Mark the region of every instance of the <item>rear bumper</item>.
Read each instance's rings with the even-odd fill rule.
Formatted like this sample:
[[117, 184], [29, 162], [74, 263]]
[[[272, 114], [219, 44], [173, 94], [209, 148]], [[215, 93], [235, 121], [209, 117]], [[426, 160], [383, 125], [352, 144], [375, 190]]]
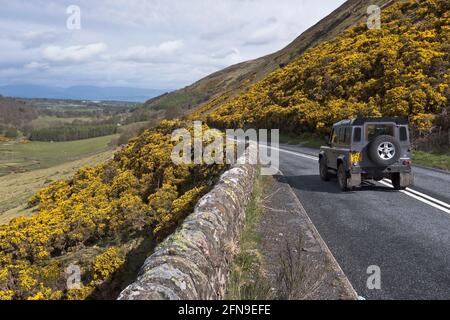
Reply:
[[351, 188], [360, 186], [363, 180], [380, 179], [387, 178], [392, 180], [392, 174], [399, 174], [399, 179], [400, 177], [399, 183], [401, 187], [409, 187], [414, 185], [414, 175], [411, 170], [407, 171], [401, 172], [398, 171], [394, 172], [394, 171], [379, 173], [381, 172], [373, 173], [357, 173], [351, 172], [348, 178], [348, 186]]
[[350, 171], [351, 174], [358, 174], [376, 177], [383, 176], [388, 176], [392, 173], [412, 173], [412, 168], [409, 166], [394, 165], [385, 168], [373, 167], [352, 167]]

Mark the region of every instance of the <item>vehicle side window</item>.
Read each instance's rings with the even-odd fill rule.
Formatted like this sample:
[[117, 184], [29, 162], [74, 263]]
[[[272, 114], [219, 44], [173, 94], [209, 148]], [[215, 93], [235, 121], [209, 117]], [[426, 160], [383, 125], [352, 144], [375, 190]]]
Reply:
[[362, 131], [361, 128], [355, 128], [354, 130], [353, 137], [353, 141], [356, 142], [361, 142], [362, 135]]
[[400, 127], [400, 141], [406, 141], [408, 140], [408, 136], [407, 129], [406, 127]]
[[338, 142], [339, 144], [343, 144], [345, 141], [345, 128], [341, 127], [342, 128], [339, 128], [338, 138]]
[[337, 130], [335, 129], [333, 129], [331, 137], [331, 144], [334, 145], [337, 143]]
[[351, 132], [352, 128], [350, 127], [346, 127], [345, 130], [345, 135], [344, 144], [347, 146], [349, 146], [351, 141]]

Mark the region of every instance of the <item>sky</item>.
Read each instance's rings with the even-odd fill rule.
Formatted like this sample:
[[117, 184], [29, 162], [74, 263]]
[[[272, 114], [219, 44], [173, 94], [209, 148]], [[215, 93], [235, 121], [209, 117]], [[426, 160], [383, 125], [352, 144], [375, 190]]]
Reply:
[[342, 4], [345, 0], [96, 0], [12, 0], [0, 0], [0, 85], [19, 84], [31, 84], [66, 87], [75, 85], [122, 86], [155, 89], [177, 89], [190, 84], [214, 72], [239, 62], [257, 58], [276, 51], [287, 45], [303, 32]]

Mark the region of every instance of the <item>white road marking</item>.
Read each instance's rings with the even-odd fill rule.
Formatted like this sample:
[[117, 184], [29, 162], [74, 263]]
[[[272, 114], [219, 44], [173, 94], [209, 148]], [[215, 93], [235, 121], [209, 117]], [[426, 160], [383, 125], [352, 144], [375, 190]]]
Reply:
[[[415, 194], [414, 193], [418, 193], [420, 193], [416, 191], [409, 188], [405, 190], [398, 191], [409, 196], [417, 200], [429, 205], [433, 207], [449, 214], [450, 214], [450, 210], [436, 203], [438, 203], [439, 202], [445, 204], [446, 207], [450, 206], [449, 205], [441, 201], [426, 195], [425, 194], [426, 198], [423, 198]], [[378, 182], [384, 185], [389, 187], [393, 187], [392, 183], [385, 182], [385, 180]], [[415, 191], [413, 192], [410, 191]]]
[[[429, 205], [450, 215], [450, 204], [444, 202], [422, 193], [413, 189], [407, 188], [408, 189], [400, 191], [400, 192], [421, 202]], [[300, 157], [316, 161], [320, 158], [309, 155], [278, 148], [271, 147], [269, 148], [273, 149]], [[380, 183], [384, 185], [389, 187], [393, 187], [389, 180], [380, 181]]]
[[[414, 190], [410, 188], [407, 188], [406, 191], [408, 191], [412, 193], [416, 194], [416, 195], [434, 202], [437, 203], [437, 204], [447, 208], [450, 209], [450, 204], [448, 204], [444, 202], [429, 196], [425, 194], [418, 191]], [[386, 180], [387, 183], [389, 183], [389, 180]]]
[[320, 158], [313, 156], [296, 152], [291, 151], [284, 149], [277, 148], [273, 147], [269, 147], [272, 149], [286, 153], [291, 154], [308, 159], [316, 161], [320, 160], [318, 159]]

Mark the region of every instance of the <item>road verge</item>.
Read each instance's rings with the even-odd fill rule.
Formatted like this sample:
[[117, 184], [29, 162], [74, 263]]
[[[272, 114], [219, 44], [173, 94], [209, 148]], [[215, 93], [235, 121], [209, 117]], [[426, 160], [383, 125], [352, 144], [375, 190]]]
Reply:
[[263, 199], [261, 206], [262, 213], [258, 227], [258, 231], [262, 237], [260, 251], [263, 256], [265, 273], [268, 281], [271, 283], [274, 296], [278, 299], [296, 300], [300, 299], [315, 300], [324, 300], [357, 299], [357, 294], [329, 249], [315, 227], [297, 196], [295, 194], [282, 173], [278, 176], [270, 177], [268, 182], [264, 184]]

